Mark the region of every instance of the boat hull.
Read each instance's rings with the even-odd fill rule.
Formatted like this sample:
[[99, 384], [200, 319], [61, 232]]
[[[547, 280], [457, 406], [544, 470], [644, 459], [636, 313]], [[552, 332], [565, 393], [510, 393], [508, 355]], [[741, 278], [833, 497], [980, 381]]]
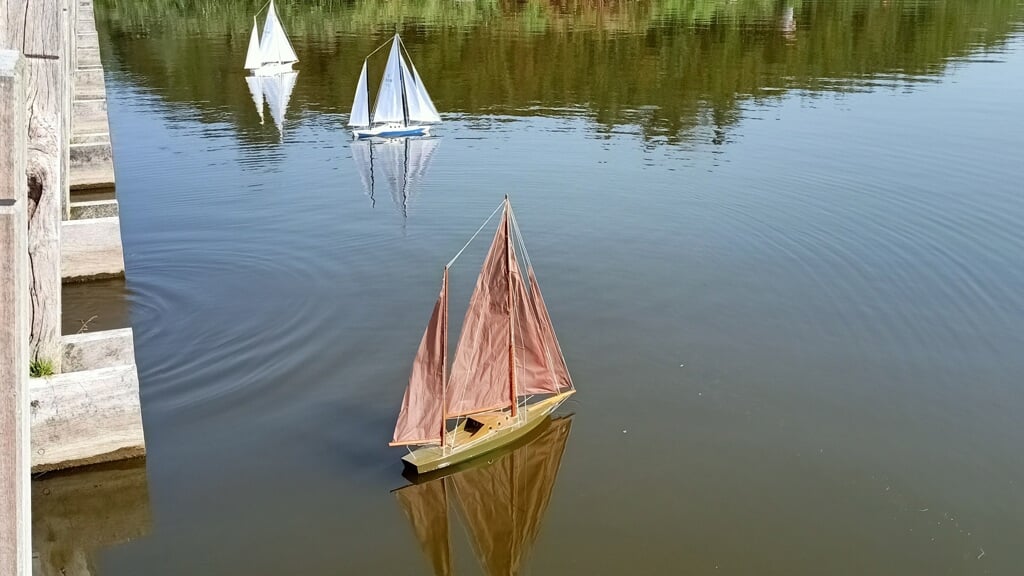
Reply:
[[267, 64], [252, 70], [254, 76], [272, 76], [291, 71], [293, 67], [294, 62], [287, 62], [285, 63], [275, 63]]
[[381, 126], [364, 129], [354, 129], [353, 132], [357, 138], [369, 138], [374, 137], [391, 138], [411, 136], [425, 136], [429, 134], [430, 126], [425, 125], [405, 126], [395, 126], [383, 125]]
[[548, 419], [549, 415], [561, 405], [575, 390], [571, 390], [522, 407], [519, 411], [525, 411], [525, 417], [522, 422], [513, 426], [498, 428], [485, 427], [471, 437], [465, 430], [465, 423], [455, 430], [449, 433], [449, 440], [454, 433], [456, 438], [470, 436], [466, 441], [461, 442], [457, 441], [454, 448], [443, 449], [439, 446], [429, 446], [420, 448], [409, 453], [402, 459], [408, 471], [417, 474], [424, 474], [468, 461], [498, 449], [523, 437]]

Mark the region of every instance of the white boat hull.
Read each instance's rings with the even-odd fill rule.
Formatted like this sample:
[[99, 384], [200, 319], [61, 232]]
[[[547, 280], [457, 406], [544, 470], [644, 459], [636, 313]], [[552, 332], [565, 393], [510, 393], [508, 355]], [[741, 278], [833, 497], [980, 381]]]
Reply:
[[353, 129], [354, 135], [358, 138], [368, 138], [372, 137], [391, 138], [410, 136], [424, 136], [429, 135], [430, 125], [417, 125], [405, 126], [398, 124], [386, 124], [370, 128]]
[[286, 62], [282, 63], [274, 63], [266, 64], [258, 68], [252, 70], [254, 76], [272, 76], [291, 71], [293, 66], [294, 62]]

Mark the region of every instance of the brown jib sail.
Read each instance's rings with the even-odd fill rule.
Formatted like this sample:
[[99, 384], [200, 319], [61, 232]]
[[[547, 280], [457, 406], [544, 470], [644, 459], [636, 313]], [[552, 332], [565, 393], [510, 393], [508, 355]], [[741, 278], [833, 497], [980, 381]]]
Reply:
[[440, 443], [444, 432], [444, 420], [442, 416], [445, 385], [445, 368], [447, 353], [447, 272], [446, 268], [440, 294], [414, 360], [412, 372], [403, 400], [391, 445], [434, 444]]
[[537, 438], [484, 466], [465, 470], [424, 484], [408, 486], [396, 492], [396, 496], [410, 521], [421, 547], [429, 559], [435, 574], [441, 576], [451, 574], [449, 515], [452, 505], [449, 501], [455, 499], [480, 564], [488, 576], [511, 576], [519, 573], [538, 535], [554, 486], [571, 427], [571, 418], [555, 419]]

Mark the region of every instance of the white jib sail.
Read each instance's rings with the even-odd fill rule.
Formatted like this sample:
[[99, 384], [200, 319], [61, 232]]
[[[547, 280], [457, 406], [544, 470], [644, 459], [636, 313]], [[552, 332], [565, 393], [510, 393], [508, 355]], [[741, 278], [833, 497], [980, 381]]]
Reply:
[[401, 58], [399, 48], [399, 42], [397, 34], [392, 46], [378, 93], [372, 119], [374, 123], [404, 122], [405, 118], [402, 95], [401, 74]]
[[259, 114], [261, 125], [264, 119], [263, 115], [264, 99], [263, 88], [261, 84], [261, 76], [247, 76], [246, 81], [252, 97]]
[[410, 69], [405, 69], [403, 60], [403, 66], [410, 120], [427, 123], [442, 121], [410, 57], [409, 62]]
[[254, 16], [254, 23], [247, 51], [244, 68], [250, 70], [258, 68], [262, 65], [262, 60], [259, 40], [256, 20]]
[[272, 63], [285, 63], [294, 62], [298, 59], [277, 16], [276, 9], [272, 0], [271, 0], [260, 43], [263, 64]]
[[364, 127], [370, 125], [367, 79], [367, 64], [365, 59], [357, 85], [348, 124], [350, 126]]

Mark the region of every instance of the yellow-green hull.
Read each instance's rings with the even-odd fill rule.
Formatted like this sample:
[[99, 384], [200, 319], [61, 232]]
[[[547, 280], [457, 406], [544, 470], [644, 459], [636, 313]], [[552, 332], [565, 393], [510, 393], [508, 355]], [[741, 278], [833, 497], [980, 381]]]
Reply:
[[[522, 421], [512, 426], [492, 428], [487, 425], [474, 434], [466, 433], [465, 422], [454, 430], [448, 433], [446, 446], [429, 446], [416, 449], [402, 458], [408, 471], [418, 474], [423, 474], [458, 464], [491, 452], [523, 437], [538, 426], [575, 391], [571, 390], [519, 408], [525, 415]], [[453, 448], [450, 443], [453, 434], [457, 440]]]

